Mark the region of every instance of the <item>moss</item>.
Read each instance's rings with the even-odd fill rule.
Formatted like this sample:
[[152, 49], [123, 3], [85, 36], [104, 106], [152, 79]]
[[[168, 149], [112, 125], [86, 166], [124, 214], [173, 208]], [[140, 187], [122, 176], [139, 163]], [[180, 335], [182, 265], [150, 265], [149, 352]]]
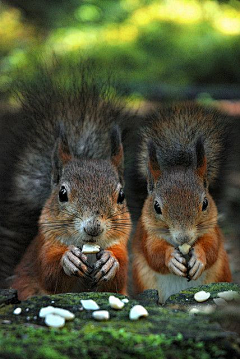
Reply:
[[[151, 301], [147, 307], [150, 316], [137, 321], [130, 321], [128, 317], [130, 308], [138, 301], [132, 300], [120, 311], [116, 311], [108, 307], [109, 293], [82, 293], [80, 294], [64, 294], [51, 296], [35, 297], [21, 303], [22, 313], [17, 316], [12, 313], [16, 305], [10, 304], [0, 309], [0, 322], [4, 319], [10, 320], [12, 324], [0, 324], [0, 330], [0, 357], [22, 359], [30, 357], [34, 359], [54, 359], [60, 357], [64, 359], [87, 358], [117, 358], [121, 359], [136, 358], [152, 359], [171, 358], [204, 359], [236, 357], [239, 352], [239, 344], [235, 334], [223, 331], [217, 323], [211, 323], [209, 318], [201, 316], [196, 318], [183, 311], [157, 305]], [[52, 305], [66, 308], [75, 313], [76, 317], [74, 321], [66, 323], [65, 327], [61, 329], [54, 329], [46, 327], [43, 319], [38, 317], [39, 308], [47, 305]], [[80, 300], [84, 298], [90, 298], [97, 301], [101, 308], [109, 310], [111, 319], [106, 322], [97, 322], [93, 320], [91, 312], [82, 310]]]
[[212, 284], [197, 286], [199, 287], [193, 287], [182, 291], [174, 295], [173, 295], [166, 301], [165, 306], [174, 305], [174, 304], [179, 305], [192, 305], [192, 304], [196, 305], [198, 304], [195, 300], [193, 295], [199, 291], [203, 290], [211, 293], [211, 297], [209, 299], [206, 303], [210, 304], [214, 304], [213, 298], [217, 298], [217, 294], [220, 292], [225, 291], [232, 290], [236, 291], [240, 293], [240, 287], [238, 284], [230, 283], [212, 283]]

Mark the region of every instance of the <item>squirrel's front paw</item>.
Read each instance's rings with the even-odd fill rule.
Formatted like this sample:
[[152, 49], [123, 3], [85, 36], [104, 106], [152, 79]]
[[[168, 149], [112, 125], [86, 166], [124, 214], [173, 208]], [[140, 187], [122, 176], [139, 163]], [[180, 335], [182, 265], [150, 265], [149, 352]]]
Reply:
[[97, 255], [97, 259], [98, 259], [94, 266], [94, 284], [96, 285], [103, 281], [108, 281], [114, 278], [119, 268], [119, 263], [115, 257], [114, 257], [110, 251], [106, 250], [101, 250]]
[[191, 251], [191, 257], [188, 263], [188, 274], [191, 279], [196, 280], [199, 278], [205, 269], [206, 265], [206, 260], [205, 255], [201, 255], [193, 248]]
[[74, 246], [69, 246], [69, 250], [65, 252], [63, 256], [62, 257], [61, 262], [64, 272], [69, 276], [76, 276], [84, 278], [84, 277], [91, 278], [89, 274], [89, 271], [90, 267], [87, 261], [87, 257], [82, 253], [80, 249]]
[[186, 277], [187, 273], [186, 260], [182, 255], [178, 249], [175, 249], [171, 250], [167, 257], [167, 259], [166, 264], [169, 269], [170, 272], [174, 274], [179, 276]]

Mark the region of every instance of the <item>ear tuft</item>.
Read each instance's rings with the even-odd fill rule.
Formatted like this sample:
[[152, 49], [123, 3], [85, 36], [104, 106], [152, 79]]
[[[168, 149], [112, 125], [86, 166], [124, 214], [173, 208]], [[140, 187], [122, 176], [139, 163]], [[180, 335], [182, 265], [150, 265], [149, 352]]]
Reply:
[[207, 167], [207, 160], [206, 158], [204, 146], [202, 138], [200, 137], [197, 142], [196, 145], [196, 149], [197, 167], [197, 174], [201, 177], [206, 181]]
[[58, 136], [56, 141], [54, 147], [52, 154], [52, 183], [56, 185], [57, 183], [58, 185], [62, 172], [63, 166], [72, 159], [72, 155], [71, 155], [66, 135], [64, 127], [62, 123], [59, 124], [58, 132]]
[[112, 129], [110, 138], [111, 140], [111, 161], [113, 165], [117, 168], [119, 175], [120, 179], [123, 180], [123, 161], [124, 157], [123, 152], [123, 147], [121, 141], [121, 137], [120, 130], [118, 126], [114, 126]]
[[159, 178], [161, 174], [160, 166], [158, 162], [155, 145], [154, 144], [152, 140], [150, 140], [147, 145], [148, 149], [148, 155], [149, 159], [148, 162], [148, 189], [151, 193], [152, 192], [154, 188], [154, 184]]

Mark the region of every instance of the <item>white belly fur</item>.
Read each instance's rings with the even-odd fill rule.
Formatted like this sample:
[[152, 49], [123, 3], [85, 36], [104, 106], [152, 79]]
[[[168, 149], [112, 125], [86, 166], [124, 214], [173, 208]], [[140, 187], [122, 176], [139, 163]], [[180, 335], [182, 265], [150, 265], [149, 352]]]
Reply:
[[206, 276], [206, 272], [204, 272], [201, 276], [201, 277], [196, 280], [192, 280], [188, 282], [187, 279], [173, 274], [169, 274], [163, 275], [155, 272], [156, 283], [159, 294], [159, 298], [161, 303], [164, 303], [172, 294], [176, 294], [182, 290], [192, 287], [195, 287], [203, 284]]

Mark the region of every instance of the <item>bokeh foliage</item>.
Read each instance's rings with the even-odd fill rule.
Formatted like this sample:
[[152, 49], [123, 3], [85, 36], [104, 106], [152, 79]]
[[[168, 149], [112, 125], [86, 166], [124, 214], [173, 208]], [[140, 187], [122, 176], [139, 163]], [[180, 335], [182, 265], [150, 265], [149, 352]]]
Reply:
[[227, 1], [205, 0], [70, 0], [6, 0], [0, 2], [0, 69], [1, 73], [0, 88], [2, 94], [7, 91], [16, 77], [16, 69], [22, 68], [26, 70], [26, 74], [31, 71], [31, 64], [33, 53], [46, 61], [51, 57], [53, 52], [67, 58], [82, 56], [96, 60], [100, 67], [113, 70], [117, 79], [127, 86], [133, 84], [142, 84], [138, 89], [140, 93], [143, 84], [192, 85], [211, 84], [219, 85], [224, 84], [238, 84], [240, 80], [240, 2], [236, 0]]

